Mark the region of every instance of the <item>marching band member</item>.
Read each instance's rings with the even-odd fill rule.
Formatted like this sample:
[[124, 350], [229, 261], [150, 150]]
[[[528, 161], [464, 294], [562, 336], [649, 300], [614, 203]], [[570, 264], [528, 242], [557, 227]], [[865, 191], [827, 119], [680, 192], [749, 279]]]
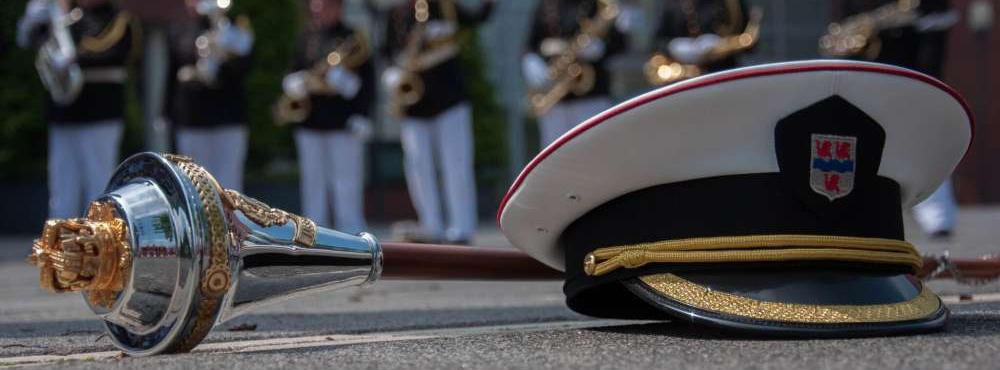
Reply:
[[[542, 0], [536, 9], [532, 29], [528, 41], [528, 51], [522, 56], [522, 67], [525, 79], [530, 89], [540, 91], [539, 98], [531, 98], [529, 102], [532, 113], [540, 118], [540, 134], [543, 147], [576, 125], [612, 106], [610, 94], [610, 74], [605, 63], [613, 56], [625, 50], [626, 42], [623, 23], [618, 22], [619, 4], [614, 0]], [[581, 77], [573, 82], [556, 80], [551, 76], [579, 66], [586, 69], [589, 76]], [[588, 32], [580, 30], [582, 20], [593, 22], [606, 22], [605, 29]], [[573, 92], [560, 96], [551, 92], [558, 90], [561, 83], [577, 85], [570, 88]], [[583, 34], [588, 35], [586, 44], [574, 47], [574, 39]], [[574, 61], [568, 65], [557, 65], [560, 59]], [[575, 51], [575, 56], [566, 55]]]
[[179, 153], [193, 158], [214, 174], [220, 182], [238, 191], [242, 191], [244, 162], [246, 157], [248, 134], [246, 113], [245, 81], [249, 73], [254, 39], [247, 16], [242, 15], [232, 18], [227, 14], [228, 6], [222, 7], [215, 0], [184, 0], [191, 19], [172, 28], [170, 34], [172, 70], [177, 71], [171, 78], [172, 92], [168, 110], [176, 130], [176, 145]]
[[[876, 23], [872, 34], [865, 37], [865, 43], [851, 50], [852, 54], [835, 53], [832, 49], [821, 49], [830, 56], [850, 57], [897, 65], [916, 70], [941, 79], [945, 59], [948, 31], [959, 19], [947, 0], [850, 0], [844, 2], [842, 10], [846, 16], [841, 27], [849, 36], [852, 32], [851, 21], [873, 15], [876, 9], [894, 9], [892, 15], [885, 24]], [[952, 188], [951, 179], [944, 182], [931, 196], [913, 208], [915, 219], [927, 234], [936, 238], [948, 238], [953, 231], [956, 221], [957, 207]], [[893, 23], [892, 19], [905, 20]]]
[[17, 41], [21, 47], [39, 47], [39, 73], [49, 92], [46, 115], [49, 122], [48, 153], [49, 218], [65, 218], [80, 215], [89, 201], [101, 193], [119, 158], [119, 144], [123, 129], [124, 83], [126, 79], [126, 65], [138, 39], [129, 13], [122, 11], [110, 0], [77, 0], [73, 1], [31, 0], [18, 24]]
[[301, 172], [300, 184], [303, 214], [321, 225], [331, 225], [328, 213], [332, 202], [334, 224], [338, 230], [355, 234], [366, 229], [363, 207], [364, 203], [364, 143], [372, 131], [369, 118], [374, 99], [374, 71], [364, 31], [350, 28], [342, 21], [343, 0], [310, 0], [308, 4], [309, 12], [309, 27], [299, 39], [293, 63], [294, 72], [286, 76], [283, 82], [285, 95], [279, 103], [277, 113], [279, 121], [298, 124], [295, 135]]
[[[387, 36], [385, 53], [393, 63], [382, 75], [383, 82], [392, 94], [393, 112], [401, 116], [401, 138], [405, 159], [405, 173], [409, 191], [419, 218], [419, 225], [395, 231], [400, 237], [413, 241], [435, 241], [464, 242], [473, 239], [477, 222], [471, 111], [458, 58], [457, 33], [460, 27], [470, 27], [487, 20], [492, 8], [492, 0], [486, 0], [478, 10], [469, 10], [452, 0], [407, 0], [392, 8], [387, 19]], [[444, 203], [448, 216], [445, 222], [440, 200], [443, 194], [439, 189], [437, 175], [439, 169], [442, 175]]]
[[656, 32], [657, 44], [657, 51], [647, 64], [645, 72], [650, 83], [654, 85], [663, 85], [708, 73], [716, 72], [737, 67], [738, 63], [737, 57], [755, 46], [758, 40], [759, 24], [762, 11], [748, 12], [744, 0], [680, 0], [666, 3]]

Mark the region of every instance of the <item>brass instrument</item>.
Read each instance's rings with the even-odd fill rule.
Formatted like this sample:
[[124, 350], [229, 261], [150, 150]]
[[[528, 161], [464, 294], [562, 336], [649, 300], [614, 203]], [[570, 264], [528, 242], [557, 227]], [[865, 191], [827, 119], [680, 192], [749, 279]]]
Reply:
[[75, 101], [82, 89], [84, 81], [83, 71], [76, 61], [77, 55], [77, 49], [68, 27], [82, 18], [83, 14], [81, 9], [75, 8], [67, 13], [59, 0], [49, 0], [47, 8], [49, 15], [49, 35], [38, 51], [35, 61], [35, 65], [42, 83], [48, 91], [54, 103], [63, 106], [68, 105]]
[[[400, 74], [393, 84], [387, 87], [390, 93], [389, 110], [395, 116], [402, 116], [405, 109], [419, 102], [423, 97], [425, 89], [424, 83], [419, 73], [435, 66], [448, 59], [452, 58], [458, 54], [459, 48], [457, 42], [454, 38], [446, 38], [442, 40], [427, 40], [425, 34], [428, 21], [430, 17], [430, 8], [427, 0], [417, 0], [414, 4], [414, 17], [417, 23], [409, 32], [406, 44], [394, 63]], [[442, 1], [441, 5], [443, 13], [450, 21], [454, 21], [455, 15], [454, 3], [449, 1]]]
[[529, 92], [528, 103], [528, 112], [534, 117], [539, 117], [545, 114], [556, 104], [569, 94], [582, 95], [593, 89], [595, 81], [595, 71], [593, 65], [578, 59], [577, 54], [594, 39], [603, 39], [613, 25], [620, 12], [617, 0], [598, 0], [598, 8], [596, 13], [591, 19], [580, 19], [580, 30], [573, 37], [569, 46], [565, 50], [550, 61], [548, 67], [548, 83], [544, 86]]
[[893, 3], [882, 6], [871, 11], [849, 17], [838, 23], [830, 23], [827, 34], [821, 37], [819, 41], [819, 50], [821, 54], [827, 57], [847, 58], [860, 56], [870, 60], [875, 59], [881, 50], [881, 41], [877, 36], [879, 31], [891, 28], [903, 26], [914, 22], [918, 17], [917, 11], [920, 4], [920, 0], [899, 0]]
[[219, 65], [226, 61], [230, 56], [218, 43], [222, 30], [232, 25], [226, 14], [231, 6], [231, 0], [199, 0], [196, 6], [197, 13], [209, 19], [210, 28], [198, 36], [195, 40], [195, 45], [198, 58], [194, 65], [186, 65], [180, 68], [177, 73], [178, 80], [182, 82], [198, 81], [207, 85], [215, 85], [215, 73]]
[[428, 17], [425, 15], [421, 18], [421, 5], [423, 5], [423, 14], [426, 14], [427, 2], [422, 0], [415, 3], [417, 25], [409, 32], [407, 43], [399, 58], [398, 68], [401, 74], [394, 85], [389, 86], [390, 97], [389, 102], [389, 112], [398, 117], [403, 115], [406, 108], [415, 104], [423, 97], [425, 87], [422, 79], [416, 70], [416, 66]]
[[311, 110], [311, 104], [308, 94], [332, 94], [336, 93], [335, 89], [326, 83], [325, 76], [330, 69], [340, 66], [353, 71], [366, 61], [370, 55], [369, 47], [364, 37], [355, 35], [342, 42], [324, 58], [318, 61], [309, 69], [305, 71], [307, 96], [303, 97], [292, 97], [287, 94], [283, 94], [276, 104], [274, 113], [276, 124], [283, 125], [300, 123], [307, 118]]
[[763, 17], [763, 11], [758, 7], [753, 7], [750, 12], [747, 25], [741, 33], [724, 37], [696, 63], [690, 64], [681, 63], [661, 53], [657, 53], [644, 65], [644, 74], [651, 85], [658, 86], [668, 84], [702, 75], [704, 72], [702, 66], [717, 61], [753, 48], [759, 41], [760, 24]]

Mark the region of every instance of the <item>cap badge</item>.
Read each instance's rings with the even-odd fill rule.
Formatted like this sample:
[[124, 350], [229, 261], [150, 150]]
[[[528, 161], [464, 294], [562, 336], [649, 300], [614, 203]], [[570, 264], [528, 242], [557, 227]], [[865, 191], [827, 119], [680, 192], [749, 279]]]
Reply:
[[810, 180], [810, 186], [817, 193], [827, 197], [831, 201], [846, 196], [853, 190], [856, 164], [856, 137], [819, 134], [812, 134]]

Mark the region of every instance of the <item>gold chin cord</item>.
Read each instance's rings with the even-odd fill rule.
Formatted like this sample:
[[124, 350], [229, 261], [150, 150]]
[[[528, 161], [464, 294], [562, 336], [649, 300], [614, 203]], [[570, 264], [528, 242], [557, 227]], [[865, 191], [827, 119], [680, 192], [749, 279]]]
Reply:
[[41, 238], [35, 240], [28, 262], [40, 268], [40, 284], [45, 289], [57, 293], [66, 292], [85, 291], [88, 302], [96, 306], [109, 307], [117, 295], [125, 286], [132, 258], [127, 233], [127, 226], [123, 220], [116, 217], [114, 207], [105, 203], [96, 202], [91, 204], [86, 218], [57, 219], [46, 222]]
[[760, 25], [764, 14], [762, 8], [754, 7], [751, 11], [746, 27], [741, 33], [723, 37], [718, 44], [704, 55], [697, 63], [687, 64], [679, 62], [662, 53], [657, 53], [647, 61], [643, 68], [648, 83], [654, 86], [660, 86], [703, 75], [705, 65], [751, 49], [759, 42]]
[[908, 25], [917, 20], [918, 16], [917, 10], [920, 4], [920, 0], [898, 0], [868, 12], [862, 13], [849, 17], [838, 23], [832, 23], [828, 26], [827, 33], [819, 39], [819, 53], [825, 57], [846, 58], [860, 57], [869, 60], [874, 60], [881, 51], [881, 41], [877, 35], [881, 30]]
[[906, 241], [891, 239], [812, 235], [754, 235], [745, 236], [694, 238], [601, 248], [586, 255], [584, 261], [584, 272], [589, 276], [600, 276], [622, 268], [631, 269], [638, 268], [650, 263], [725, 263], [799, 261], [842, 261], [902, 265], [918, 272], [922, 266], [923, 259], [912, 245]]

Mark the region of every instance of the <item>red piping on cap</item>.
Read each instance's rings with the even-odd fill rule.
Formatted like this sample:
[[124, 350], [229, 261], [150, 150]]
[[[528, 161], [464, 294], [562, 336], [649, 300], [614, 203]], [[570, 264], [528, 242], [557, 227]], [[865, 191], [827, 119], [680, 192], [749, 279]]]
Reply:
[[749, 78], [782, 74], [822, 71], [855, 71], [879, 73], [901, 76], [921, 81], [933, 86], [949, 94], [963, 107], [969, 120], [971, 135], [969, 144], [963, 157], [967, 155], [975, 136], [975, 119], [968, 103], [955, 89], [935, 78], [907, 69], [885, 65], [875, 65], [871, 64], [857, 65], [839, 63], [779, 66], [771, 68], [764, 68], [732, 73], [725, 73], [688, 84], [669, 86], [625, 102], [607, 110], [591, 118], [574, 128], [541, 151], [520, 173], [502, 199], [496, 215], [497, 228], [503, 229], [500, 220], [503, 211], [510, 199], [533, 169], [546, 158], [564, 144], [593, 127], [611, 118], [652, 101], [677, 93], [719, 83]]

